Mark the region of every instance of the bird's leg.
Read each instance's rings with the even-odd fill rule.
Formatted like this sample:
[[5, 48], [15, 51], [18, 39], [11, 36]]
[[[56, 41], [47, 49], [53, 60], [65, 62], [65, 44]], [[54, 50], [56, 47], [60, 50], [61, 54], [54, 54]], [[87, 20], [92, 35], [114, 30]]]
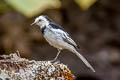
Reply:
[[53, 60], [54, 61], [56, 61], [61, 51], [59, 48], [56, 56]]

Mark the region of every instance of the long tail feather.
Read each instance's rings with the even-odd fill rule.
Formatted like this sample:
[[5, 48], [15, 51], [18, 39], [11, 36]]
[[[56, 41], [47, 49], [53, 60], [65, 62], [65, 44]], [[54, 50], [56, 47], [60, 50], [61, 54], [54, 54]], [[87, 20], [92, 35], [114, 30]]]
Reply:
[[84, 62], [86, 66], [90, 68], [94, 73], [95, 71], [95, 70], [85, 58], [77, 51], [75, 49], [73, 52]]

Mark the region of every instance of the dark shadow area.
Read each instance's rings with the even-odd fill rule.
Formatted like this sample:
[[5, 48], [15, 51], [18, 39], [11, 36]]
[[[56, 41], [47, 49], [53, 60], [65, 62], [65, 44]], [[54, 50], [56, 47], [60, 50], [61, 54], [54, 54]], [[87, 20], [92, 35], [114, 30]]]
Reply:
[[88, 75], [84, 76], [77, 76], [76, 80], [101, 80], [97, 78], [92, 76], [86, 76]]

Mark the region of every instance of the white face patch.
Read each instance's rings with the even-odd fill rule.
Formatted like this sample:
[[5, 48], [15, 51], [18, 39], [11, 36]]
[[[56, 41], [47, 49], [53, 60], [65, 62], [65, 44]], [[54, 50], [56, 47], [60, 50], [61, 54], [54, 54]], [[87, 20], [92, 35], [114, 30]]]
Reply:
[[49, 24], [49, 22], [44, 16], [40, 16], [35, 19], [35, 23], [40, 26]]

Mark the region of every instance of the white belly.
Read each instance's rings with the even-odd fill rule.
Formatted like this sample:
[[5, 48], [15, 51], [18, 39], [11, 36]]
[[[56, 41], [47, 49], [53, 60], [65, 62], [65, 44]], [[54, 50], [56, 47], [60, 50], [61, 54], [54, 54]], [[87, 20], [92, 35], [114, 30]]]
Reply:
[[46, 32], [44, 35], [44, 37], [48, 42], [50, 45], [56, 48], [60, 49], [64, 49], [68, 44], [63, 41], [61, 35], [59, 34], [57, 34], [53, 32]]

